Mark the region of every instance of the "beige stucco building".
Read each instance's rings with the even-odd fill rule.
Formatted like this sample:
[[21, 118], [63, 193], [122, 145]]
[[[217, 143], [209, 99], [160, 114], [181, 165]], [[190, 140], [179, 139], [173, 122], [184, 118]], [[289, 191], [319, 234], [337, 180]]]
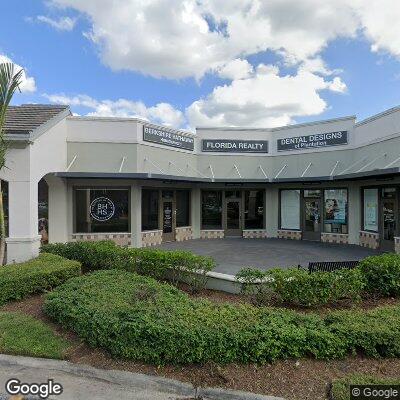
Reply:
[[163, 241], [222, 238], [226, 236], [242, 236], [246, 238], [278, 237], [295, 240], [309, 240], [358, 245], [400, 251], [399, 211], [400, 183], [400, 108], [394, 108], [360, 122], [353, 116], [270, 129], [199, 127], [194, 134], [151, 124], [139, 119], [84, 117], [73, 116], [67, 106], [23, 105], [9, 109], [6, 130], [10, 145], [7, 157], [7, 167], [0, 172], [6, 194], [8, 222], [7, 257], [8, 262], [25, 260], [37, 254], [42, 239], [52, 242], [111, 239], [122, 245], [138, 247], [156, 245]]

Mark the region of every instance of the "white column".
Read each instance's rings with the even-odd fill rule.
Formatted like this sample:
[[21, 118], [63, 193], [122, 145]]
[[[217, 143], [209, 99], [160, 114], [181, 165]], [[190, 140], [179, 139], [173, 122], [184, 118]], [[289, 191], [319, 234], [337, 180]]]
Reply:
[[142, 246], [141, 227], [142, 226], [141, 215], [142, 190], [141, 186], [137, 184], [133, 184], [131, 187], [131, 207], [130, 211], [131, 215], [130, 219], [131, 225], [131, 242], [132, 247], [138, 248]]
[[361, 213], [362, 207], [361, 203], [360, 188], [359, 184], [351, 183], [348, 189], [348, 238], [349, 244], [359, 244], [359, 238], [361, 226]]
[[68, 212], [68, 197], [67, 184], [66, 180], [53, 176], [49, 176], [45, 178], [48, 185], [48, 203], [49, 243], [64, 242], [68, 242], [68, 227], [69, 223]]
[[28, 260], [38, 255], [40, 246], [40, 236], [38, 233], [38, 182], [34, 181], [9, 181], [9, 236], [6, 240], [7, 246], [7, 263], [20, 262]]
[[198, 187], [192, 189], [191, 196], [191, 225], [192, 229], [193, 239], [197, 239], [200, 238], [201, 220], [201, 193], [200, 188], [196, 188]]
[[267, 237], [277, 237], [279, 214], [278, 216], [279, 204], [279, 192], [278, 188], [272, 186], [268, 186], [265, 191], [265, 210], [264, 215], [265, 221], [265, 225], [267, 232]]

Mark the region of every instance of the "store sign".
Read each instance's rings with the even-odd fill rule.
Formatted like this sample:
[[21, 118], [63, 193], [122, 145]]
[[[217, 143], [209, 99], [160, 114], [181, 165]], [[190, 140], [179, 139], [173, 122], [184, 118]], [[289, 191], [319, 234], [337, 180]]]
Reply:
[[105, 197], [98, 197], [93, 200], [90, 205], [90, 214], [92, 218], [98, 221], [102, 222], [106, 221], [110, 219], [114, 216], [115, 210], [115, 206], [113, 202], [109, 198]]
[[219, 139], [202, 139], [202, 152], [216, 152], [239, 153], [268, 153], [268, 141], [262, 140], [241, 140]]
[[183, 149], [193, 151], [194, 149], [194, 138], [182, 134], [154, 128], [149, 126], [143, 126], [143, 140], [149, 142], [160, 144], [165, 146]]
[[323, 133], [310, 135], [278, 139], [277, 142], [277, 150], [280, 151], [303, 150], [303, 149], [316, 148], [335, 146], [348, 144], [348, 131], [339, 131], [337, 132]]

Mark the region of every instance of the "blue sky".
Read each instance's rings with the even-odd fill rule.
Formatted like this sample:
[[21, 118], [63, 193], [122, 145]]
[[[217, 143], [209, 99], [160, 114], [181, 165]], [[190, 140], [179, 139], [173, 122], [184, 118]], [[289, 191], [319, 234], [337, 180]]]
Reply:
[[22, 93], [15, 96], [14, 103], [70, 103], [72, 111], [78, 114], [129, 116], [140, 116], [155, 122], [185, 128], [202, 125], [273, 126], [352, 115], [361, 119], [400, 104], [400, 28], [391, 23], [400, 19], [400, 6], [392, 0], [371, 0], [367, 9], [363, 1], [327, 0], [322, 11], [318, 0], [271, 0], [269, 7], [259, 5], [258, 0], [232, 0], [232, 7], [227, 7], [222, 0], [195, 1], [149, 0], [145, 8], [138, 0], [15, 0], [2, 3], [2, 23], [0, 27], [0, 53], [25, 69], [29, 81]]

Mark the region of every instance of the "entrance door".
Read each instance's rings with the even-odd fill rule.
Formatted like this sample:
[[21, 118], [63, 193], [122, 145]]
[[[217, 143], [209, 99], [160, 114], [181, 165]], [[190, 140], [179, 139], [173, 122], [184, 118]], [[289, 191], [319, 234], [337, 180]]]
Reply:
[[304, 198], [303, 219], [303, 240], [319, 241], [321, 236], [321, 222], [322, 204], [320, 198]]
[[173, 200], [162, 200], [162, 230], [163, 242], [174, 241], [175, 239], [175, 205]]
[[227, 199], [225, 208], [226, 212], [226, 223], [225, 236], [242, 236], [241, 205], [241, 199]]
[[396, 189], [387, 188], [389, 189], [383, 189], [382, 193], [381, 210], [381, 250], [386, 251], [394, 251], [394, 238], [396, 235], [396, 228], [397, 202]]

